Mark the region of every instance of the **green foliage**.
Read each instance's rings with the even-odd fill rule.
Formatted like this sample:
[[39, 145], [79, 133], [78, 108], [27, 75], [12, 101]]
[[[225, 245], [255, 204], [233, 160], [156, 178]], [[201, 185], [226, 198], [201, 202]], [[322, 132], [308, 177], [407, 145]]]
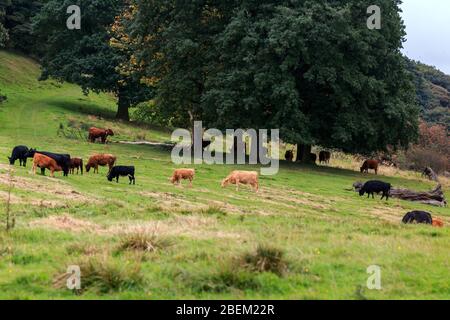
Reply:
[[421, 116], [424, 121], [434, 124], [441, 124], [450, 129], [450, 76], [445, 74], [433, 67], [406, 58], [408, 70], [412, 73], [416, 90], [417, 99], [421, 108]]
[[29, 55], [35, 56], [39, 56], [41, 52], [41, 48], [32, 34], [32, 19], [39, 11], [46, 0], [0, 0], [0, 46], [7, 43], [8, 47], [22, 52]]
[[[118, 48], [110, 47], [111, 29], [117, 15], [118, 17], [125, 8], [124, 0], [80, 0], [76, 1], [68, 0], [63, 1], [53, 0], [47, 2], [38, 15], [34, 18], [34, 33], [43, 47], [44, 52], [42, 62], [43, 66], [42, 79], [54, 78], [62, 81], [66, 81], [80, 85], [86, 94], [90, 91], [99, 92], [112, 92], [118, 96], [118, 108], [117, 117], [124, 120], [129, 120], [128, 108], [135, 105], [140, 101], [149, 99], [149, 89], [127, 75], [122, 73], [120, 69], [121, 64], [129, 59], [129, 51]], [[81, 30], [69, 30], [66, 26], [66, 8], [71, 5], [79, 5], [81, 9]]]
[[138, 10], [135, 21], [129, 29], [140, 65], [145, 66], [145, 77], [155, 80], [157, 103], [165, 114], [178, 120], [179, 125], [188, 127], [193, 119], [202, 119], [207, 126], [222, 128], [280, 128], [283, 141], [294, 143], [317, 144], [353, 152], [367, 152], [384, 149], [389, 145], [405, 147], [417, 137], [418, 113], [411, 90], [412, 85], [400, 50], [405, 32], [399, 13], [399, 1], [384, 0], [377, 3], [382, 7], [384, 27], [380, 30], [369, 30], [366, 25], [368, 1], [320, 1], [300, 0], [296, 1], [252, 0], [228, 2], [209, 0], [197, 1], [188, 5], [183, 1], [153, 1], [135, 0]]

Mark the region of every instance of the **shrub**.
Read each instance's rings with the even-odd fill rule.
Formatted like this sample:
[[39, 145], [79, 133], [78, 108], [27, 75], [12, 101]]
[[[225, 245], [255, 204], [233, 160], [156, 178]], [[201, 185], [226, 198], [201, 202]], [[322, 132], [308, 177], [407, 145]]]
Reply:
[[122, 238], [119, 246], [118, 251], [122, 251], [129, 250], [147, 252], [156, 252], [164, 249], [172, 245], [172, 242], [168, 238], [161, 236], [154, 234], [156, 233], [151, 234], [144, 232], [137, 232], [135, 233], [131, 233], [126, 235]]
[[287, 263], [284, 258], [284, 252], [280, 249], [266, 245], [258, 245], [256, 252], [253, 252], [245, 254], [240, 261], [243, 267], [249, 270], [256, 272], [270, 272], [276, 274], [280, 276], [284, 274], [287, 270]]
[[[141, 272], [140, 262], [131, 264], [129, 263], [123, 263], [123, 261], [115, 261], [105, 256], [94, 256], [83, 259], [77, 264], [80, 268], [81, 274], [81, 292], [90, 289], [97, 291], [100, 293], [106, 293], [136, 289], [141, 288], [144, 284], [144, 278]], [[55, 285], [56, 287], [64, 288], [67, 277], [66, 272], [56, 278]]]

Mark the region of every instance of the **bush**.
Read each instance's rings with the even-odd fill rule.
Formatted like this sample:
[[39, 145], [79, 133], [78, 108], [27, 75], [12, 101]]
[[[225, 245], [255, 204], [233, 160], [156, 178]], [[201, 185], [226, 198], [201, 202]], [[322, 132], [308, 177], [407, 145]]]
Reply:
[[287, 271], [287, 263], [284, 258], [284, 252], [280, 249], [266, 245], [259, 245], [256, 252], [248, 253], [243, 256], [241, 260], [241, 263], [243, 267], [251, 271], [258, 272], [270, 272], [275, 274], [281, 276]]
[[171, 241], [168, 238], [156, 235], [155, 233], [151, 234], [143, 232], [138, 232], [132, 233], [126, 235], [122, 238], [119, 246], [118, 251], [124, 251], [129, 250], [147, 252], [156, 252], [164, 249], [172, 245]]
[[[101, 293], [107, 293], [117, 291], [121, 291], [137, 289], [142, 287], [144, 283], [144, 279], [141, 273], [140, 263], [128, 264], [130, 263], [117, 262], [105, 256], [92, 256], [94, 257], [85, 258], [77, 264], [80, 268], [81, 272], [81, 290], [84, 291], [90, 289], [96, 290]], [[59, 276], [60, 288], [64, 287], [65, 282], [64, 273], [63, 277]]]

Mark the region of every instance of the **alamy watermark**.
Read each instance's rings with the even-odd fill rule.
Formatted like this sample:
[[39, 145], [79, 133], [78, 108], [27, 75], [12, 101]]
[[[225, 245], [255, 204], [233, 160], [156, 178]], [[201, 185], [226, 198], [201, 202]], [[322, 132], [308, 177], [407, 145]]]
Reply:
[[66, 284], [68, 289], [73, 290], [80, 290], [81, 288], [81, 271], [80, 267], [76, 265], [68, 266], [67, 273], [69, 276], [67, 279]]
[[[271, 129], [269, 138], [269, 130], [265, 129], [256, 130], [252, 129], [247, 130], [237, 129], [239, 130], [227, 129], [225, 135], [219, 129], [209, 129], [204, 131], [201, 120], [194, 123], [193, 137], [190, 131], [183, 129], [178, 129], [173, 132], [172, 136], [172, 140], [177, 142], [176, 146], [173, 148], [171, 157], [174, 164], [239, 164], [237, 165], [246, 164], [246, 144], [244, 141], [244, 137], [250, 141], [249, 159], [248, 163], [255, 165], [259, 163], [266, 167], [261, 168], [261, 175], [274, 175], [278, 173], [279, 169], [279, 152], [280, 148], [279, 129]], [[211, 148], [203, 149], [203, 142], [205, 137], [215, 142], [222, 141], [222, 151], [225, 143], [225, 150], [229, 150], [229, 153], [224, 152], [217, 152]]]
[[69, 30], [80, 30], [81, 28], [81, 10], [79, 6], [75, 5], [72, 5], [67, 8], [67, 14], [70, 14], [66, 22], [66, 25]]
[[381, 267], [376, 265], [372, 265], [367, 268], [367, 274], [371, 275], [368, 277], [367, 282], [367, 288], [370, 290], [380, 290], [382, 289], [381, 282]]
[[381, 28], [381, 8], [376, 5], [372, 5], [367, 8], [367, 14], [371, 14], [367, 21], [367, 27], [371, 30], [380, 30]]

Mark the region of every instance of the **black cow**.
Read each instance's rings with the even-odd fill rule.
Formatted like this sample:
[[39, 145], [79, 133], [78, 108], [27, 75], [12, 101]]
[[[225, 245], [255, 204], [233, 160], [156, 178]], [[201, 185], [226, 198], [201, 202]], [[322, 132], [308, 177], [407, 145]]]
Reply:
[[433, 220], [431, 214], [427, 212], [421, 211], [411, 211], [413, 212], [408, 212], [404, 217], [402, 221], [405, 224], [410, 224], [414, 223], [423, 224], [433, 224]]
[[[35, 149], [30, 149], [28, 153], [27, 152], [27, 157], [34, 157], [35, 153], [38, 153], [49, 157], [55, 160], [59, 166], [61, 166], [62, 169], [65, 177], [67, 177], [70, 171], [71, 157], [69, 154], [59, 154], [48, 152], [38, 151]], [[44, 175], [45, 169], [41, 170]]]
[[360, 189], [359, 193], [361, 197], [362, 196], [366, 193], [367, 193], [369, 198], [371, 194], [373, 199], [374, 197], [374, 193], [380, 194], [378, 193], [382, 192], [383, 196], [382, 194], [381, 200], [386, 197], [386, 202], [389, 198], [389, 196], [391, 188], [391, 184], [380, 181], [369, 181], [364, 184], [364, 186]]
[[108, 175], [107, 178], [110, 182], [114, 179], [116, 179], [117, 184], [119, 181], [119, 177], [122, 176], [128, 176], [130, 181], [130, 186], [133, 182], [133, 185], [135, 185], [135, 167], [133, 166], [114, 166]]
[[27, 159], [28, 158], [27, 155], [29, 151], [28, 147], [24, 146], [16, 146], [12, 151], [11, 157], [8, 157], [8, 159], [10, 163], [10, 165], [14, 165], [17, 160], [19, 160], [20, 164], [20, 166], [26, 167]]

